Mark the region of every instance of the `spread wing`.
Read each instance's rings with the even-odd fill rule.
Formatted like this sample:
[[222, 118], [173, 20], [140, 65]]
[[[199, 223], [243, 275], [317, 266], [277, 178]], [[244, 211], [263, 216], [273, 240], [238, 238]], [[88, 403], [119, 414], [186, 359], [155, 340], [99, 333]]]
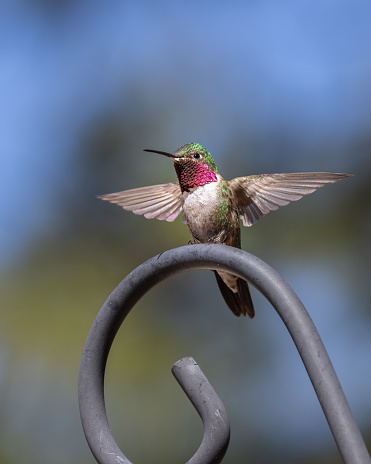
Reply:
[[171, 222], [175, 220], [182, 210], [182, 194], [178, 183], [169, 183], [139, 188], [108, 194], [98, 196], [98, 198], [117, 204], [127, 210], [132, 211], [139, 215], [143, 214], [148, 219], [156, 218], [160, 220], [165, 220]]
[[272, 211], [286, 205], [292, 201], [296, 201], [300, 199], [304, 196], [329, 183], [334, 183], [353, 174], [346, 174], [326, 172], [302, 172], [300, 173], [265, 174], [263, 175], [242, 177], [236, 178], [230, 181], [235, 200], [244, 226], [250, 226], [257, 222], [260, 218]]

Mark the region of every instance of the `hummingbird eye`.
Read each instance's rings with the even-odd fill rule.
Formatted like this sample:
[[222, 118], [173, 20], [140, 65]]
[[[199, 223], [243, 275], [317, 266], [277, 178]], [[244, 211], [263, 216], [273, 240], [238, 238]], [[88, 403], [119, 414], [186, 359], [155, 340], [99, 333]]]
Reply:
[[196, 159], [198, 159], [202, 156], [197, 152], [195, 153], [194, 153], [193, 157]]

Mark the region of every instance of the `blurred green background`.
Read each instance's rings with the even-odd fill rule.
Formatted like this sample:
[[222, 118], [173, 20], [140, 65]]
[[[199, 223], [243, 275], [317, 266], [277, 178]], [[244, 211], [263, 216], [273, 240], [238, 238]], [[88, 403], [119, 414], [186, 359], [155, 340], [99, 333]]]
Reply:
[[[354, 414], [368, 445], [371, 439], [370, 212], [371, 136], [371, 4], [367, 1], [179, 1], [4, 0], [0, 7], [0, 190], [1, 212], [0, 247], [0, 336], [0, 463], [86, 464], [95, 462], [86, 444], [80, 422], [77, 399], [77, 380], [80, 357], [88, 331], [99, 309], [114, 287], [137, 265], [164, 250], [186, 244], [191, 236], [180, 219], [172, 223], [148, 220], [96, 199], [95, 195], [175, 180], [172, 163], [164, 157], [143, 153], [144, 147], [172, 152], [185, 143], [198, 142], [209, 148], [224, 178], [269, 172], [318, 171], [352, 172], [356, 176], [322, 190], [267, 217], [243, 233], [243, 248], [261, 257], [281, 273], [306, 305], [325, 343]], [[135, 307], [117, 336], [109, 359], [106, 382], [107, 409], [114, 436], [130, 460], [136, 463], [183, 463], [193, 455], [202, 437], [201, 422], [171, 375], [171, 365], [183, 356], [193, 355], [224, 402], [231, 418], [232, 436], [225, 462], [341, 463], [340, 458], [304, 368], [292, 342], [274, 310], [252, 289], [257, 315], [253, 321], [234, 317], [222, 300], [211, 272], [201, 271], [180, 275], [157, 286]]]

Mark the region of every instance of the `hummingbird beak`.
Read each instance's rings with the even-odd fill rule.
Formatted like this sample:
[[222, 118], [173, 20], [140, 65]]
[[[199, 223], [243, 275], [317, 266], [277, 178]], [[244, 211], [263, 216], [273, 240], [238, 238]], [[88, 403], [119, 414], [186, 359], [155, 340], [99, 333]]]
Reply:
[[161, 151], [153, 150], [149, 149], [145, 149], [142, 151], [154, 153], [161, 154], [168, 157], [172, 158], [176, 158], [173, 154]]

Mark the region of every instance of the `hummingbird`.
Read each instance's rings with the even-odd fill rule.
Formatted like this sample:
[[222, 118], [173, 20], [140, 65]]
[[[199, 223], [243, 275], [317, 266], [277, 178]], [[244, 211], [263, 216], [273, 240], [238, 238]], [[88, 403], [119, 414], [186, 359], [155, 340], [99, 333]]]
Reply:
[[[326, 172], [308, 172], [261, 174], [235, 178], [229, 181], [225, 180], [219, 173], [213, 158], [205, 147], [197, 143], [189, 143], [177, 149], [173, 154], [161, 151], [148, 149], [143, 151], [165, 155], [173, 160], [178, 182], [174, 182], [132, 189], [98, 196], [98, 198], [117, 204], [125, 209], [150, 219], [155, 218], [172, 222], [183, 212], [183, 221], [187, 225], [192, 237], [191, 244], [206, 243], [222, 244], [241, 248], [240, 221], [245, 226], [250, 227], [266, 214], [301, 198], [326, 184], [334, 183], [353, 174]], [[236, 317], [247, 314], [253, 319], [255, 312], [248, 285], [246, 281], [228, 272], [214, 271], [219, 288], [226, 303]]]

